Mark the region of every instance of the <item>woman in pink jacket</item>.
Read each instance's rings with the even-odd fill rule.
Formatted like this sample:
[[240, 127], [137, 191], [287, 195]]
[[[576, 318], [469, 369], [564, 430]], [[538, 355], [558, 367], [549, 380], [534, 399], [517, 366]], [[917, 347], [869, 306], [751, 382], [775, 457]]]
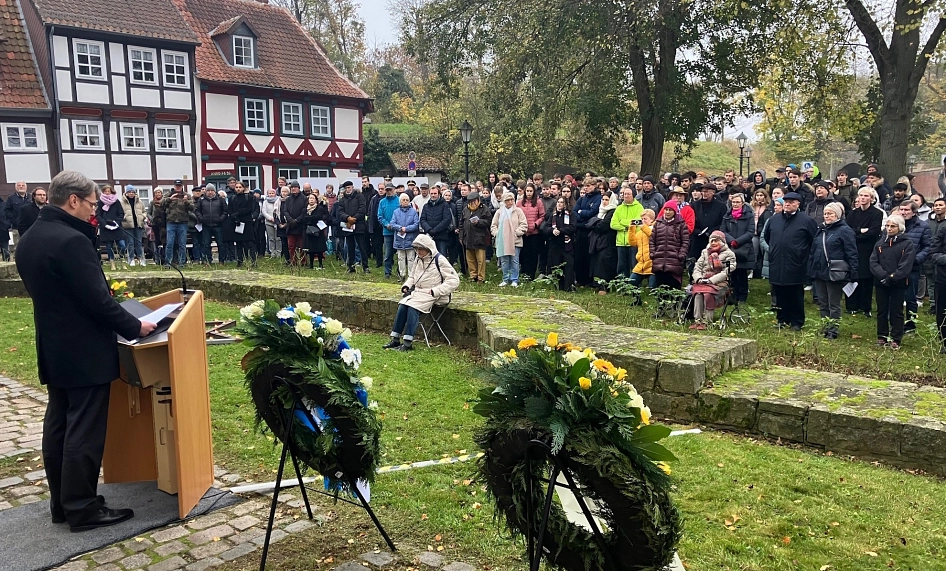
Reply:
[[536, 187], [532, 184], [527, 184], [523, 195], [518, 204], [525, 216], [528, 228], [523, 238], [523, 244], [520, 256], [520, 273], [528, 276], [530, 280], [534, 280], [538, 265], [539, 258], [545, 247], [545, 237], [538, 229], [545, 217], [545, 209], [543, 203], [538, 197]]

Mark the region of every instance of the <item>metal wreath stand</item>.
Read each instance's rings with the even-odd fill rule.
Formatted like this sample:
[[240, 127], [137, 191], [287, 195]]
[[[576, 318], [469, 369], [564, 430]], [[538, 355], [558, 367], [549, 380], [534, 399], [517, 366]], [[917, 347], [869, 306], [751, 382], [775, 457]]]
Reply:
[[[537, 478], [537, 480], [549, 483], [545, 499], [541, 520], [534, 522], [533, 489], [536, 479], [532, 477], [529, 478], [526, 508], [528, 531], [528, 553], [530, 564], [530, 571], [538, 571], [543, 553], [543, 544], [547, 523], [550, 515], [556, 486], [567, 488], [573, 493], [577, 502], [602, 550], [607, 566], [612, 571], [617, 571], [617, 567], [614, 563], [604, 538], [595, 521], [594, 517], [581, 494], [570, 470], [563, 464], [558, 455], [552, 454], [551, 447], [541, 440], [533, 439], [528, 444], [525, 451], [526, 470], [528, 474], [532, 475], [532, 450], [541, 449], [545, 451], [552, 463], [552, 467], [548, 480]], [[567, 486], [557, 483], [559, 473], [565, 477]], [[536, 534], [536, 528], [536, 522], [539, 526]]]
[[[290, 456], [309, 519], [313, 519], [313, 515], [307, 494], [307, 489], [303, 481], [296, 454], [291, 443], [294, 422], [293, 417], [296, 410], [300, 411], [317, 434], [322, 432], [308, 409], [302, 406], [301, 398], [297, 390], [284, 377], [274, 376], [273, 384], [274, 388], [277, 383], [283, 384], [293, 396], [293, 406], [287, 411], [283, 420], [284, 431], [281, 456], [276, 478], [259, 569], [259, 571], [264, 571], [271, 539], [271, 535], [287, 456]], [[358, 488], [356, 480], [352, 477], [340, 465], [339, 469], [344, 479], [357, 497], [359, 502], [353, 501], [317, 490], [311, 490], [316, 493], [320, 493], [363, 508], [368, 514], [392, 552], [396, 552], [396, 548], [372, 509]]]

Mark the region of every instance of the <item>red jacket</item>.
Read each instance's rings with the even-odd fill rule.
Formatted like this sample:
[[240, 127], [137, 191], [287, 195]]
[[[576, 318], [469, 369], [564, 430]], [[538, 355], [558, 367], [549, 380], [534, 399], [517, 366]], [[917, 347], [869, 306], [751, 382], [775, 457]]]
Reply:
[[525, 235], [534, 235], [539, 233], [539, 226], [545, 218], [545, 209], [541, 200], [536, 200], [536, 205], [532, 206], [529, 202], [521, 199], [517, 206], [522, 210], [525, 215], [528, 229]]

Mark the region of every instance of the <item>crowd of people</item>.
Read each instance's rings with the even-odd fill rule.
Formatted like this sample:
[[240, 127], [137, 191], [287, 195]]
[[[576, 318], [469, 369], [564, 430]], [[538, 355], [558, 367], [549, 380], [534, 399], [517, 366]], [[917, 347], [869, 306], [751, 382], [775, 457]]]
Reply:
[[[616, 290], [633, 293], [629, 303], [641, 304], [640, 289], [651, 288], [658, 297], [670, 290], [684, 290], [694, 319], [691, 329], [705, 329], [716, 317], [716, 308], [748, 301], [751, 280], [767, 279], [778, 326], [800, 331], [805, 323], [805, 291], [810, 291], [822, 318], [822, 335], [837, 339], [842, 311], [877, 318], [877, 344], [898, 348], [904, 336], [916, 330], [916, 314], [926, 299], [946, 339], [946, 303], [935, 304], [946, 295], [946, 200], [941, 196], [930, 203], [914, 190], [909, 174], [890, 185], [873, 164], [861, 178], [839, 170], [833, 180], [822, 179], [815, 166], [804, 170], [790, 164], [769, 177], [760, 169], [743, 178], [730, 169], [716, 177], [694, 172], [605, 178], [590, 171], [581, 176], [555, 174], [548, 182], [540, 172], [523, 181], [491, 173], [485, 180], [393, 185], [389, 176], [375, 188], [368, 178], [322, 189], [284, 179], [265, 193], [231, 177], [224, 189], [208, 183], [186, 192], [180, 179], [167, 191], [157, 187], [147, 207], [131, 184], [117, 190], [105, 184], [91, 219], [110, 266], [145, 264], [148, 251], [155, 264], [256, 264], [258, 255], [284, 259], [284, 263], [323, 269], [326, 257], [333, 255], [351, 271], [370, 272], [371, 262], [388, 277], [407, 279], [417, 260], [416, 238], [429, 236], [432, 255], [443, 259], [472, 282], [486, 282], [488, 262], [495, 261], [502, 275], [497, 287], [518, 287], [523, 280], [545, 279], [568, 292], [584, 286], [604, 295]], [[0, 231], [11, 230], [13, 247], [46, 203], [46, 190], [36, 187], [28, 197], [26, 183], [16, 183], [16, 192], [0, 205]], [[4, 259], [10, 259], [6, 240], [2, 240]]]

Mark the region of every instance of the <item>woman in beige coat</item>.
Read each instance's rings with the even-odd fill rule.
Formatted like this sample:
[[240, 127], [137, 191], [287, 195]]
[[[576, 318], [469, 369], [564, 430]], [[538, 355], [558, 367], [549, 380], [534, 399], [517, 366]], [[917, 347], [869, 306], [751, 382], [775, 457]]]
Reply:
[[515, 203], [515, 196], [510, 192], [506, 192], [502, 198], [503, 204], [498, 208], [493, 217], [490, 231], [495, 238], [496, 253], [499, 258], [504, 278], [498, 287], [503, 287], [510, 284], [514, 287], [518, 287], [520, 268], [519, 258], [523, 242], [523, 237], [528, 230], [528, 223], [524, 212]]
[[145, 259], [142, 241], [146, 223], [146, 212], [145, 207], [134, 186], [129, 184], [125, 188], [125, 193], [120, 199], [124, 215], [122, 226], [126, 235], [127, 252], [129, 265], [145, 265]]
[[412, 351], [414, 335], [422, 313], [429, 313], [435, 305], [446, 305], [450, 300], [451, 295], [459, 286], [459, 279], [457, 273], [446, 257], [438, 252], [433, 239], [428, 234], [420, 234], [411, 242], [416, 256], [409, 269], [408, 277], [401, 289], [403, 296], [399, 303], [393, 327], [390, 335], [392, 340], [382, 348], [404, 351]]

